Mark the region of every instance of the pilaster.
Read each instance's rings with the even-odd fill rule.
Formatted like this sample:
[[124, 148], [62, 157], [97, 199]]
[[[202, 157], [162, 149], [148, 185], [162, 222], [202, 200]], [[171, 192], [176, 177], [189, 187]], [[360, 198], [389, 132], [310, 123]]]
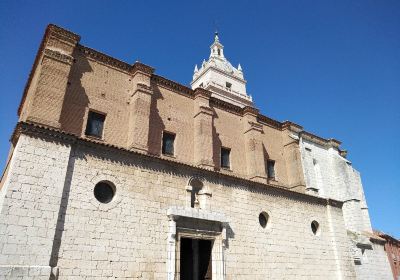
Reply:
[[130, 98], [128, 107], [130, 116], [129, 117], [128, 144], [127, 142], [128, 149], [141, 151], [147, 153], [149, 145], [150, 116], [151, 108], [151, 104], [153, 91], [151, 87], [150, 79], [154, 69], [137, 61], [132, 68], [133, 93]]
[[304, 193], [306, 187], [302, 162], [300, 147], [300, 142], [302, 127], [290, 122], [285, 122], [282, 127], [283, 133], [283, 156], [286, 163], [286, 168], [288, 180], [288, 186], [292, 189]]
[[209, 107], [209, 100], [211, 96], [211, 93], [201, 88], [197, 88], [194, 93], [194, 115], [193, 119], [194, 135], [194, 160], [196, 165], [203, 168], [210, 169], [210, 170], [214, 169], [213, 156], [213, 118], [214, 114], [213, 110]]
[[170, 280], [175, 280], [175, 272], [176, 250], [176, 220], [180, 217], [178, 216], [172, 215], [168, 215], [169, 223], [168, 241], [167, 248], [167, 263], [166, 261], [167, 267], [167, 279]]
[[267, 182], [264, 153], [263, 148], [261, 137], [263, 130], [262, 125], [257, 122], [258, 110], [252, 107], [245, 107], [243, 111], [244, 120], [245, 122], [244, 126], [245, 146], [246, 154], [247, 172], [248, 178], [256, 181], [265, 183]]
[[20, 120], [34, 122], [57, 128], [61, 126], [60, 121], [62, 109], [72, 65], [74, 62], [74, 51], [80, 39], [80, 36], [68, 31], [54, 25], [49, 25], [47, 28], [39, 50], [26, 87], [20, 109]]

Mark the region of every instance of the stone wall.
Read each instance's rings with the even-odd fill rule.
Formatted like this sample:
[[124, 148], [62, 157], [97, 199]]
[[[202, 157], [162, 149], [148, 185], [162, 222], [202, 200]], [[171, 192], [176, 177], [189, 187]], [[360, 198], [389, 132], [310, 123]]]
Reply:
[[[0, 203], [0, 276], [6, 275], [12, 279], [18, 279], [23, 276], [27, 279], [49, 279], [50, 268], [49, 263], [51, 255], [55, 245], [54, 240], [62, 193], [68, 174], [68, 167], [70, 155], [70, 146], [59, 142], [45, 141], [21, 134], [12, 156], [9, 169], [1, 192]], [[45, 273], [46, 277], [42, 278]]]
[[[16, 268], [29, 272], [37, 266], [44, 266], [49, 271], [49, 265], [58, 267], [59, 279], [167, 279], [167, 250], [168, 224], [167, 209], [171, 207], [185, 207], [187, 198], [186, 186], [191, 177], [200, 178], [211, 194], [207, 211], [223, 213], [229, 221], [225, 254], [226, 279], [354, 279], [354, 271], [347, 248], [347, 239], [340, 204], [326, 205], [326, 200], [260, 184], [155, 158], [80, 141], [69, 146], [50, 139], [21, 135], [14, 153], [8, 179], [4, 187], [6, 195], [2, 207], [0, 226], [2, 237], [0, 244], [1, 252], [0, 270], [3, 275]], [[116, 187], [116, 195], [110, 203], [102, 204], [95, 199], [93, 192], [95, 184], [103, 180], [111, 181]], [[257, 217], [263, 211], [270, 215], [268, 227], [262, 228]], [[315, 236], [311, 229], [312, 220], [318, 221], [321, 229]], [[19, 279], [14, 277], [8, 274], [8, 279]]]
[[300, 147], [302, 156], [303, 169], [305, 174], [306, 186], [310, 193], [314, 193], [319, 196], [344, 201], [345, 205], [343, 210], [347, 229], [355, 231], [365, 231], [372, 232], [368, 214], [364, 215], [364, 211], [368, 212], [367, 206], [364, 193], [362, 186], [359, 172], [352, 167], [351, 162], [342, 157], [338, 154], [338, 150], [332, 147], [326, 147], [303, 139]]
[[300, 147], [303, 167], [306, 183], [306, 192], [318, 196], [344, 201], [343, 208], [343, 216], [346, 228], [348, 230], [349, 246], [352, 253], [357, 276], [357, 279], [390, 279], [390, 268], [387, 258], [384, 253], [384, 243], [377, 243], [370, 238], [373, 234], [367, 206], [359, 172], [352, 167], [351, 162], [339, 155], [338, 149], [331, 147], [322, 145], [308, 139], [302, 139]]
[[357, 279], [364, 280], [368, 280], [383, 279], [392, 280], [393, 276], [390, 269], [390, 265], [384, 248], [384, 244], [381, 242], [379, 243], [372, 243], [372, 250], [362, 250], [361, 264], [355, 265], [356, 269]]

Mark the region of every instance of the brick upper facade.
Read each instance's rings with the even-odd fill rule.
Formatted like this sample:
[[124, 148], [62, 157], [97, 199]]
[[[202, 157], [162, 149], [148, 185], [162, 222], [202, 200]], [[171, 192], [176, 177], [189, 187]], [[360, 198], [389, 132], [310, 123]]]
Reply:
[[[282, 123], [261, 115], [257, 109], [252, 107], [241, 108], [210, 96], [210, 92], [200, 88], [193, 90], [187, 87], [154, 74], [154, 69], [139, 62], [130, 65], [89, 48], [79, 44], [80, 36], [54, 25], [49, 25], [47, 29], [26, 87], [19, 110], [19, 121], [35, 123], [51, 127], [85, 138], [85, 130], [89, 109], [106, 115], [103, 136], [101, 142], [162, 157], [161, 152], [162, 135], [164, 131], [176, 134], [174, 160], [204, 168], [216, 170], [232, 175], [289, 188], [303, 192], [305, 184], [299, 154], [298, 142], [290, 137], [290, 131], [302, 129], [299, 125], [288, 122]], [[231, 148], [231, 170], [220, 169], [220, 147]], [[275, 160], [275, 180], [268, 180], [266, 176], [266, 159]], [[334, 140], [319, 139], [337, 148], [340, 143]], [[305, 133], [311, 137], [317, 136]]]

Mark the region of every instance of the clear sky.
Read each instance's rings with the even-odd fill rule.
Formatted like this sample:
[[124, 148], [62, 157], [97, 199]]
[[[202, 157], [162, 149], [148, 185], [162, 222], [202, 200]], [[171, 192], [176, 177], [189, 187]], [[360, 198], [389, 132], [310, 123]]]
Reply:
[[383, 0], [287, 1], [82, 1], [8, 1], [2, 0], [0, 7], [0, 169], [4, 167], [9, 147], [9, 139], [17, 120], [17, 110], [25, 84], [41, 39], [47, 23], [54, 23], [81, 35], [81, 43], [129, 63], [139, 60], [156, 68], [156, 73], [186, 85], [191, 81], [194, 65], [208, 57], [216, 25], [220, 33], [220, 39], [225, 47], [225, 54], [235, 67], [240, 61], [248, 84], [247, 89], [263, 114], [281, 121], [290, 120], [301, 125], [307, 130], [327, 138], [335, 138], [343, 142], [342, 148], [349, 150], [349, 158], [361, 173], [373, 226], [400, 238], [400, 9], [400, 0]]

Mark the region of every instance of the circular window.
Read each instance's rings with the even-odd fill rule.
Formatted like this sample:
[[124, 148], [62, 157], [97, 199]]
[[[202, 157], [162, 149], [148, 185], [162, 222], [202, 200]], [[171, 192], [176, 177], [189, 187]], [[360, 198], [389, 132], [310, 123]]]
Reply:
[[260, 224], [262, 228], [266, 228], [267, 224], [268, 224], [269, 216], [266, 212], [261, 212], [259, 215], [259, 224]]
[[311, 227], [312, 231], [314, 235], [318, 235], [319, 233], [319, 224], [318, 222], [314, 220], [313, 222], [312, 220]]
[[94, 188], [94, 195], [97, 200], [102, 203], [109, 203], [113, 198], [115, 194], [115, 187], [108, 182], [103, 181], [98, 183], [97, 183]]

